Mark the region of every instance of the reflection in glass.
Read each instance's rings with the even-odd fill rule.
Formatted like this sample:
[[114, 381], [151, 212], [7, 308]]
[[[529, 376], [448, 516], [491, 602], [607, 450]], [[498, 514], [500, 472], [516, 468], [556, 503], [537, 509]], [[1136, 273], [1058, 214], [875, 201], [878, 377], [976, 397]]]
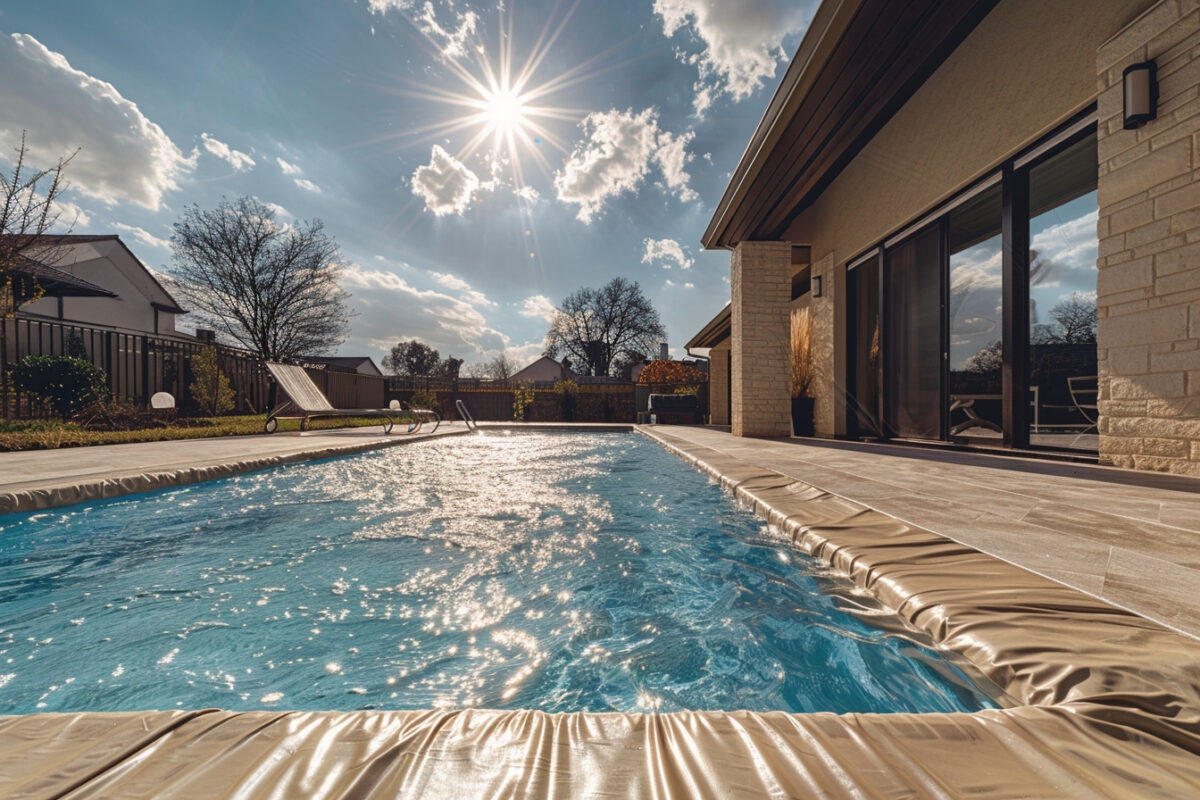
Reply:
[[884, 350], [886, 412], [885, 417], [889, 434], [894, 436], [933, 439], [941, 438], [942, 387], [941, 374], [941, 266], [939, 228], [934, 226], [887, 251], [885, 268], [886, 346]]
[[853, 314], [850, 332], [852, 343], [850, 351], [852, 360], [848, 376], [850, 384], [848, 393], [849, 403], [847, 418], [851, 427], [851, 437], [882, 436], [883, 432], [879, 414], [879, 378], [880, 356], [879, 303], [879, 270], [877, 257], [849, 271], [847, 284], [849, 288], [848, 306]]
[[1030, 441], [1032, 445], [1095, 451], [1099, 442], [1096, 429], [1097, 409], [1096, 295], [1097, 283], [1097, 169], [1096, 138], [1092, 135], [1030, 170], [1029, 383], [1031, 396]]
[[949, 346], [950, 378], [948, 405], [950, 432], [952, 436], [999, 438], [1002, 433], [1002, 313], [1003, 309], [1001, 216], [1002, 212], [1001, 186], [997, 185], [952, 211], [948, 218], [950, 286], [949, 309]]

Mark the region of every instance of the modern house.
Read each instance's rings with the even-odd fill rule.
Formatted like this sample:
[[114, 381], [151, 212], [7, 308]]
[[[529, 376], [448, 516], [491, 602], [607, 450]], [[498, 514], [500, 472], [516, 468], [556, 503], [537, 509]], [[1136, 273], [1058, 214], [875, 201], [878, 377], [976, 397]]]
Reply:
[[126, 332], [171, 336], [177, 335], [175, 317], [186, 313], [149, 270], [116, 235], [69, 235], [56, 242], [53, 268], [103, 288], [115, 296], [48, 297], [23, 307], [21, 315], [109, 327]]
[[554, 382], [573, 377], [573, 373], [556, 360], [547, 356], [542, 356], [510, 377], [510, 383], [525, 383]]
[[817, 434], [1089, 457], [1120, 466], [1200, 475], [1200, 56], [1200, 5], [1174, 0], [916, 0], [825, 0], [817, 12], [703, 235], [703, 246], [733, 253], [727, 338], [721, 313], [688, 346], [711, 348], [714, 393], [720, 391], [721, 347], [729, 346], [729, 419], [734, 435], [789, 436], [789, 327], [795, 299], [808, 295], [818, 376], [815, 388]]

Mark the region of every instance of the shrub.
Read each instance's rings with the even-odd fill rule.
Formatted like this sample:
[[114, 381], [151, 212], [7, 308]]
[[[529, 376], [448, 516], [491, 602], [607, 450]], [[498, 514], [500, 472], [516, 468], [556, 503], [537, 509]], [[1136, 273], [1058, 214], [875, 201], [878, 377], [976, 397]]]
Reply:
[[553, 391], [559, 395], [559, 399], [562, 421], [573, 421], [575, 414], [578, 390], [578, 385], [573, 379], [567, 379], [556, 382], [553, 387]]
[[533, 403], [536, 397], [535, 391], [531, 386], [525, 385], [518, 385], [513, 391], [514, 402], [513, 405], [513, 419], [516, 421], [524, 421], [527, 419], [529, 410]]
[[65, 418], [104, 395], [107, 391], [106, 373], [88, 361], [67, 356], [27, 356], [10, 369], [10, 379], [16, 391], [27, 393], [36, 400], [51, 407], [58, 417]]
[[194, 379], [189, 388], [193, 398], [203, 413], [213, 416], [221, 415], [232, 410], [235, 404], [235, 396], [229, 380], [220, 369], [216, 346], [208, 346], [190, 359]]
[[642, 385], [655, 384], [698, 384], [703, 382], [708, 378], [704, 373], [687, 362], [658, 359], [645, 366], [639, 376], [638, 383]]
[[791, 319], [791, 398], [808, 397], [816, 376], [815, 356], [813, 347], [812, 320], [810, 310], [806, 307], [793, 312]]
[[674, 387], [674, 394], [689, 394], [699, 396], [700, 390], [699, 385], [683, 385]]
[[439, 403], [435, 393], [427, 390], [417, 390], [411, 396], [408, 402], [411, 407], [416, 409], [435, 410], [439, 410]]

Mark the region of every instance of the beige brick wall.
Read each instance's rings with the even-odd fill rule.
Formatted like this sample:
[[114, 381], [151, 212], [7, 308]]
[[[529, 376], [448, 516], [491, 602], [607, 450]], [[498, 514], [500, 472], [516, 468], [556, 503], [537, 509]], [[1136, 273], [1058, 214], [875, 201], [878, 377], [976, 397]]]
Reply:
[[729, 361], [731, 349], [731, 341], [727, 339], [709, 351], [709, 396], [710, 423], [714, 425], [730, 425], [729, 412], [730, 366]]
[[814, 427], [817, 435], [832, 437], [835, 433], [836, 404], [845, 400], [836, 389], [834, 378], [837, 358], [836, 309], [839, 288], [835, 279], [835, 261], [833, 252], [813, 263], [811, 274], [822, 278], [822, 297], [810, 299], [814, 337], [815, 385], [812, 393], [815, 399], [814, 408]]
[[[1200, 9], [1196, 0], [1162, 0], [1098, 50], [1099, 100], [1099, 216], [1098, 337], [1100, 382], [1100, 455], [1103, 462], [1121, 466], [1200, 475], [1200, 171]], [[1157, 119], [1140, 129], [1128, 131], [1122, 127], [1122, 71], [1128, 64], [1151, 59], [1157, 62], [1160, 95]]]
[[788, 242], [750, 241], [739, 243], [733, 251], [731, 280], [732, 290], [732, 434], [740, 436], [789, 436], [791, 431], [790, 390], [790, 352], [791, 246]]

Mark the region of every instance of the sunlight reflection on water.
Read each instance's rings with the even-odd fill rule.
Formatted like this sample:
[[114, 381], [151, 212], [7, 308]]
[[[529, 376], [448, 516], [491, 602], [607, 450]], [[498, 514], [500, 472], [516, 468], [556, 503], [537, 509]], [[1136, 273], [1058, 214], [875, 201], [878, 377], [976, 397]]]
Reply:
[[0, 519], [0, 712], [188, 707], [335, 709], [455, 707], [528, 707], [554, 711], [717, 709], [868, 711], [972, 710], [990, 704], [953, 666], [889, 626], [867, 624], [881, 610], [798, 553], [699, 474], [637, 435], [531, 434], [444, 439], [350, 458], [301, 465], [91, 506]]

